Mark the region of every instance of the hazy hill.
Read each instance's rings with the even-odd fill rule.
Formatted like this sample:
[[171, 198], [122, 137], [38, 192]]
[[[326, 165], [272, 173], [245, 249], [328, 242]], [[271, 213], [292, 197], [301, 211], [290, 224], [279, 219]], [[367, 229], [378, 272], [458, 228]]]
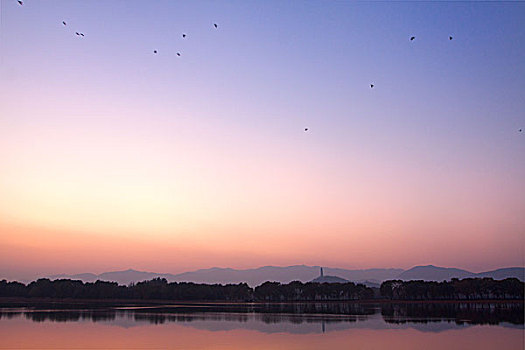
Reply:
[[452, 278], [459, 278], [490, 277], [496, 279], [503, 279], [511, 277], [515, 277], [523, 281], [525, 280], [525, 268], [519, 267], [504, 268], [485, 272], [477, 273], [455, 268], [450, 268], [438, 267], [431, 265], [425, 266], [417, 266], [403, 272], [398, 277], [398, 279], [405, 280], [414, 280], [437, 281], [449, 280]]
[[[138, 271], [131, 269], [120, 271], [106, 272], [99, 275], [88, 273], [73, 275], [57, 275], [51, 276], [52, 279], [63, 278], [77, 279], [86, 282], [93, 282], [97, 280], [114, 281], [124, 285], [152, 279], [157, 277], [164, 278], [171, 282], [218, 283], [222, 284], [247, 282], [252, 288], [266, 281], [274, 281], [286, 283], [296, 280], [303, 282], [308, 282], [320, 276], [320, 266], [295, 265], [286, 267], [268, 266], [252, 269], [246, 269], [240, 270], [228, 268], [213, 268], [175, 274]], [[334, 268], [324, 268], [325, 275], [338, 277], [345, 280], [372, 285], [378, 285], [383, 281], [392, 279], [438, 281], [448, 280], [452, 278], [481, 277], [491, 277], [495, 279], [503, 279], [509, 277], [515, 277], [525, 281], [525, 269], [521, 267], [504, 268], [480, 273], [475, 273], [461, 269], [438, 267], [431, 265], [417, 266], [405, 271], [401, 269], [370, 269], [354, 270]]]
[[450, 268], [438, 267], [431, 265], [425, 266], [417, 266], [405, 271], [398, 276], [398, 279], [405, 280], [415, 280], [434, 281], [438, 281], [449, 280], [452, 278], [461, 278], [472, 277], [476, 274], [465, 270], [454, 268]]
[[83, 274], [72, 275], [74, 276], [68, 275], [59, 275], [51, 276], [52, 279], [67, 278], [71, 278], [81, 280], [85, 282], [93, 282], [97, 280], [98, 276], [98, 275], [91, 273], [81, 273]]
[[495, 270], [476, 274], [476, 277], [491, 277], [495, 279], [503, 279], [511, 277], [515, 277], [521, 280], [521, 281], [525, 281], [525, 268], [519, 267], [512, 267], [510, 268], [503, 268]]
[[[99, 275], [89, 273], [73, 275], [57, 275], [51, 276], [52, 279], [63, 278], [79, 279], [85, 282], [92, 282], [97, 280], [114, 281], [125, 285], [151, 279], [158, 277], [165, 278], [171, 282], [219, 283], [221, 284], [246, 282], [251, 286], [256, 286], [261, 284], [266, 281], [275, 281], [283, 283], [288, 283], [295, 280], [303, 282], [308, 282], [319, 276], [320, 266], [295, 265], [286, 267], [268, 266], [252, 269], [248, 269], [240, 270], [228, 268], [216, 268], [204, 269], [178, 274], [171, 274], [139, 271], [131, 269], [123, 271], [106, 272]], [[352, 281], [362, 281], [367, 280], [374, 283], [394, 278], [404, 270], [398, 269], [378, 269], [352, 270], [333, 268], [325, 268], [325, 273]]]
[[381, 268], [366, 269], [356, 270], [351, 270], [336, 268], [324, 268], [325, 274], [333, 276], [337, 276], [354, 282], [362, 282], [366, 281], [369, 282], [380, 283], [385, 280], [394, 279], [405, 270], [392, 268], [387, 269]]
[[[288, 283], [295, 280], [303, 282], [308, 282], [319, 276], [321, 267], [317, 266], [296, 265], [287, 267], [267, 266], [253, 269], [237, 270], [229, 268], [218, 268], [206, 269], [183, 273], [175, 276], [175, 281], [189, 281], [203, 283], [234, 283], [245, 282], [252, 286], [256, 286], [267, 281], [274, 281], [284, 283]], [[324, 268], [325, 274], [342, 278], [350, 281], [363, 280], [381, 281], [394, 278], [404, 270], [398, 269], [378, 269], [352, 270], [333, 268]]]
[[138, 270], [129, 269], [128, 270], [120, 271], [106, 272], [98, 275], [90, 273], [85, 273], [73, 275], [67, 275], [63, 274], [50, 276], [51, 279], [55, 279], [68, 278], [72, 279], [81, 280], [85, 282], [94, 282], [97, 280], [107, 281], [111, 281], [116, 282], [123, 285], [127, 285], [132, 282], [134, 283], [147, 280], [150, 280], [157, 277], [165, 278], [168, 280], [173, 281], [174, 275], [170, 274], [164, 274], [152, 272], [136, 271]]
[[256, 286], [266, 281], [275, 281], [283, 283], [287, 283], [294, 280], [307, 281], [311, 280], [319, 275], [319, 267], [313, 267], [302, 265], [285, 267], [268, 266], [252, 269], [239, 270], [228, 268], [219, 268], [203, 269], [179, 274], [175, 276], [175, 281], [189, 281], [201, 283], [236, 283], [245, 282], [252, 286]]

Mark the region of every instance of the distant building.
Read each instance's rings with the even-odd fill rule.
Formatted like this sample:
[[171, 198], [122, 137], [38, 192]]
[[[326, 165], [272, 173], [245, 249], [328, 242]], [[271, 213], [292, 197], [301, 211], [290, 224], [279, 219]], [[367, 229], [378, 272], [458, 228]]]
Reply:
[[349, 282], [348, 280], [335, 276], [324, 276], [324, 272], [322, 267], [320, 267], [320, 276], [309, 282], [324, 283], [345, 283]]

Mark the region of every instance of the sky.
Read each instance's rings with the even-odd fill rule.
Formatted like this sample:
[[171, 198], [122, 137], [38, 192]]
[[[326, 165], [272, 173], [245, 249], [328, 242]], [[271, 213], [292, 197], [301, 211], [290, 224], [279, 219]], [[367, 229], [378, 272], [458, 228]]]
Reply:
[[525, 131], [525, 59], [525, 3], [513, 2], [150, 1], [33, 1], [0, 0], [0, 278], [29, 279], [44, 275], [133, 269], [174, 273], [215, 266], [236, 268], [304, 264], [346, 268], [407, 267], [426, 264], [464, 268], [475, 272], [504, 267], [525, 265]]

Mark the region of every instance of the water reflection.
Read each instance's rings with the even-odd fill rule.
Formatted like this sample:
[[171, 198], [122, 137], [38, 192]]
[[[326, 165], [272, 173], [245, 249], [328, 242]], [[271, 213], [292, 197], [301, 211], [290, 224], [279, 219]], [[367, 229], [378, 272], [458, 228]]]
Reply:
[[83, 305], [77, 303], [73, 305], [32, 305], [28, 307], [0, 307], [0, 349], [196, 349], [220, 349], [224, 350], [243, 349], [254, 350], [278, 348], [288, 350], [346, 349], [399, 350], [439, 350], [443, 349], [456, 350], [524, 349], [523, 303], [503, 304], [460, 303], [454, 304], [366, 304], [338, 303], [260, 305], [256, 304], [233, 304], [107, 305]]
[[24, 318], [34, 322], [108, 322], [127, 328], [143, 324], [156, 324], [175, 323], [200, 329], [213, 331], [239, 329], [248, 329], [269, 333], [279, 332], [298, 333], [322, 333], [337, 330], [352, 328], [385, 329], [398, 328], [412, 328], [424, 331], [436, 332], [463, 326], [488, 324], [506, 327], [523, 328], [524, 322], [524, 310], [523, 303], [431, 303], [371, 304], [341, 303], [267, 304], [206, 304], [134, 305], [120, 305], [112, 307], [105, 305], [76, 304], [74, 308], [70, 305], [57, 308], [49, 304], [37, 304], [24, 308], [0, 308], [0, 319]]
[[515, 325], [524, 325], [524, 313], [523, 304], [507, 303], [438, 303], [431, 304], [413, 303], [406, 303], [404, 304], [386, 304], [381, 307], [381, 313], [386, 323], [420, 323], [437, 322], [453, 320], [458, 324], [467, 324], [480, 325], [484, 324], [497, 325], [501, 323], [509, 323]]

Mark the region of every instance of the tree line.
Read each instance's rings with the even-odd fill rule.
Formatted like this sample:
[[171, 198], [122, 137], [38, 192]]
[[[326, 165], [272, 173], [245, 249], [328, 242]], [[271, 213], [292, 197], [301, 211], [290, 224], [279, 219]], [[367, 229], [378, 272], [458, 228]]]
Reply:
[[[98, 281], [85, 283], [79, 280], [64, 279], [52, 280], [44, 278], [27, 284], [16, 282], [0, 281], [0, 297], [56, 298], [61, 299], [127, 299], [150, 300], [207, 301], [250, 301], [273, 302], [296, 301], [336, 301], [367, 300], [375, 298], [374, 289], [361, 284], [349, 283], [320, 283], [310, 282], [304, 283], [296, 281], [285, 284], [277, 282], [266, 282], [254, 288], [249, 287], [246, 283], [232, 284], [200, 284], [188, 282], [168, 282], [163, 277], [124, 286], [114, 282]], [[379, 297], [394, 300], [470, 300], [493, 299], [524, 299], [524, 283], [515, 278], [508, 278], [504, 280], [494, 280], [490, 278], [467, 278], [462, 280], [454, 279], [450, 281], [437, 282], [392, 280], [381, 283]]]
[[88, 299], [130, 299], [153, 300], [157, 299], [166, 300], [210, 300], [235, 301], [250, 300], [253, 290], [245, 283], [224, 285], [216, 284], [211, 285], [181, 282], [168, 283], [164, 277], [125, 286], [115, 282], [99, 281], [85, 283], [79, 280], [64, 279], [52, 280], [44, 278], [25, 285], [19, 282], [0, 281], [0, 297], [24, 297]]
[[286, 284], [282, 284], [278, 282], [266, 282], [254, 288], [254, 296], [256, 300], [263, 301], [269, 301], [273, 302], [278, 301], [334, 301], [361, 300], [372, 299], [374, 295], [373, 289], [361, 284], [355, 284], [351, 282], [343, 283], [318, 283], [312, 282], [304, 283], [297, 281]]
[[373, 290], [361, 284], [347, 283], [342, 284], [320, 283], [304, 283], [296, 281], [286, 284], [275, 282], [267, 282], [255, 288], [251, 288], [245, 283], [223, 285], [219, 284], [201, 284], [186, 282], [176, 282], [168, 283], [166, 279], [160, 278], [128, 285], [129, 286], [119, 285], [115, 282], [98, 281], [85, 283], [79, 280], [64, 279], [52, 280], [43, 277], [26, 285], [19, 282], [0, 281], [0, 297], [31, 297], [67, 299], [119, 299], [164, 300], [197, 301], [201, 300], [232, 301], [258, 301], [345, 300], [369, 299], [373, 297]]
[[509, 278], [502, 280], [495, 280], [492, 278], [466, 278], [461, 280], [454, 278], [450, 281], [445, 281], [439, 282], [415, 280], [416, 281], [408, 281], [394, 280], [383, 282], [380, 288], [380, 294], [385, 298], [396, 300], [476, 300], [509, 299], [524, 299], [524, 291], [525, 283], [516, 278]]

